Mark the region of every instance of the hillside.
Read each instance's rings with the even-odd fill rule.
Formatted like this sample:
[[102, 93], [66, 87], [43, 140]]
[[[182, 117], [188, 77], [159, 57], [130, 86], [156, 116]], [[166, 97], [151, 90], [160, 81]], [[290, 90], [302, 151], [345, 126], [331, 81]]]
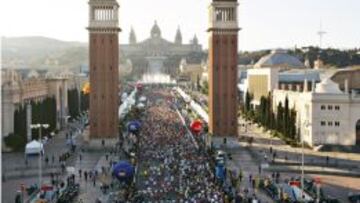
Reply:
[[[64, 55], [68, 55], [67, 52], [74, 52], [73, 49], [77, 50], [81, 49], [86, 54], [87, 47], [87, 43], [74, 42], [70, 42], [49, 38], [37, 36], [31, 37], [2, 37], [2, 48], [1, 46], [2, 51], [3, 63], [4, 67], [20, 68], [29, 67], [29, 68], [41, 66], [66, 65], [66, 63], [62, 63], [58, 60]], [[75, 55], [72, 62], [76, 62], [78, 60]], [[79, 58], [79, 62], [84, 60], [83, 58]]]

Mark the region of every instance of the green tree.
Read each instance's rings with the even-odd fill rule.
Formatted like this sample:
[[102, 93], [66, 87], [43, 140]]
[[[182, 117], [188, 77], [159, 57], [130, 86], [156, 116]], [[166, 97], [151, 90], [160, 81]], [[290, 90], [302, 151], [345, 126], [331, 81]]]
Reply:
[[289, 139], [290, 135], [290, 120], [289, 122], [290, 117], [289, 102], [287, 95], [285, 99], [284, 115], [283, 120], [284, 118], [283, 123], [283, 132], [284, 136], [288, 137]]
[[279, 132], [283, 132], [283, 123], [284, 113], [284, 109], [282, 105], [282, 102], [280, 102], [277, 107], [276, 122], [277, 125], [276, 126], [277, 131]]

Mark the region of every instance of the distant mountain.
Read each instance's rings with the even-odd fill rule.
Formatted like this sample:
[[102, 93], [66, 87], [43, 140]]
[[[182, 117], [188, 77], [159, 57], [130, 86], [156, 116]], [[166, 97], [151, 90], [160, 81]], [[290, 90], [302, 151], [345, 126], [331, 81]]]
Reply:
[[34, 36], [30, 37], [2, 37], [2, 48], [3, 66], [11, 66], [11, 68], [17, 68], [32, 67], [36, 68], [39, 66], [64, 65], [66, 64], [59, 64], [58, 58], [59, 58], [67, 52], [72, 49], [83, 49], [85, 52], [87, 48], [87, 43], [75, 42], [70, 42], [49, 38], [38, 36]]

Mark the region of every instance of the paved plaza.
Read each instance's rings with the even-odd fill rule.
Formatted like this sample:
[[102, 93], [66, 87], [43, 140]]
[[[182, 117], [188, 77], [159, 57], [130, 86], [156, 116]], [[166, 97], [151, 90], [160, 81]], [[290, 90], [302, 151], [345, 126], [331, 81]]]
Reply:
[[[171, 202], [197, 202], [205, 200], [212, 202], [223, 202], [225, 197], [223, 190], [216, 181], [211, 164], [211, 157], [203, 151], [190, 132], [181, 122], [188, 119], [186, 114], [180, 113], [176, 109], [184, 107], [175, 104], [169, 89], [164, 89], [143, 92], [148, 99], [148, 104], [141, 118], [142, 126], [140, 134], [135, 190], [129, 202], [156, 202], [161, 200]], [[239, 133], [242, 137], [254, 137], [251, 145], [244, 139], [229, 137], [225, 145], [222, 138], [216, 137], [212, 139], [215, 148], [225, 151], [231, 157], [226, 164], [227, 169], [237, 175], [242, 172], [242, 180], [238, 186], [233, 189], [244, 197], [255, 197], [262, 202], [272, 202], [271, 198], [263, 191], [253, 187], [249, 177], [258, 178], [270, 177], [274, 171], [269, 170], [273, 167], [278, 167], [281, 175], [281, 181], [300, 176], [300, 172], [290, 170], [292, 166], [299, 166], [301, 155], [301, 148], [291, 148], [278, 139], [271, 137], [253, 125], [248, 127], [246, 133], [240, 126]], [[71, 174], [75, 175], [76, 182], [80, 183], [80, 193], [75, 201], [82, 202], [94, 202], [98, 200], [102, 202], [109, 202], [109, 192], [104, 193], [102, 186], [109, 185], [115, 180], [111, 173], [111, 163], [127, 158], [122, 150], [115, 148], [108, 148], [100, 146], [93, 148], [89, 147], [84, 140], [89, 130], [85, 129], [81, 135], [74, 134], [77, 149], [66, 162], [67, 168], [73, 168], [60, 177], [65, 179]], [[349, 167], [353, 173], [359, 173], [360, 158], [359, 154], [315, 152], [305, 148], [305, 159], [306, 171], [311, 167], [321, 167], [318, 173], [305, 173], [305, 178], [321, 178], [323, 191], [327, 194], [339, 199], [343, 202], [347, 202], [347, 196], [350, 192], [355, 193], [360, 191], [360, 178], [349, 175]], [[38, 182], [38, 157], [29, 157], [26, 163], [23, 153], [4, 153], [3, 158], [3, 170], [5, 179], [3, 180], [2, 197], [2, 202], [12, 202], [21, 184], [30, 185]], [[45, 145], [46, 156], [50, 159], [47, 165], [43, 159], [44, 183], [50, 183], [49, 173], [60, 171], [58, 156], [71, 150], [66, 143], [66, 129], [58, 134]], [[70, 127], [74, 128], [82, 126], [74, 122]], [[336, 174], [335, 170], [343, 169], [342, 175]], [[275, 162], [271, 162], [274, 151], [276, 155]], [[128, 148], [124, 142], [122, 148]], [[330, 171], [331, 173], [322, 173], [322, 171]], [[327, 162], [326, 156], [331, 157]], [[268, 167], [262, 168], [265, 163]], [[51, 161], [54, 154], [54, 162]]]

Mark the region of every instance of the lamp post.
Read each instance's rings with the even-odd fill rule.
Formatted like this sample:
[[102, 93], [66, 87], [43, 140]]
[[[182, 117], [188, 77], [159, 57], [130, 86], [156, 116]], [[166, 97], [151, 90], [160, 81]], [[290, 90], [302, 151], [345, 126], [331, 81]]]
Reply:
[[40, 148], [39, 155], [38, 163], [39, 165], [39, 188], [41, 192], [42, 180], [42, 154], [43, 150], [42, 137], [42, 128], [47, 129], [49, 126], [49, 124], [31, 124], [30, 127], [32, 129], [39, 129], [39, 139], [41, 150]]
[[[301, 140], [302, 151], [301, 168], [302, 166], [301, 171], [301, 193], [302, 197], [301, 197], [303, 201], [304, 195], [304, 138], [302, 133]], [[305, 124], [306, 130], [307, 128], [306, 134], [310, 133], [309, 132], [308, 127], [309, 129], [310, 124], [308, 120], [306, 120], [304, 124]]]

